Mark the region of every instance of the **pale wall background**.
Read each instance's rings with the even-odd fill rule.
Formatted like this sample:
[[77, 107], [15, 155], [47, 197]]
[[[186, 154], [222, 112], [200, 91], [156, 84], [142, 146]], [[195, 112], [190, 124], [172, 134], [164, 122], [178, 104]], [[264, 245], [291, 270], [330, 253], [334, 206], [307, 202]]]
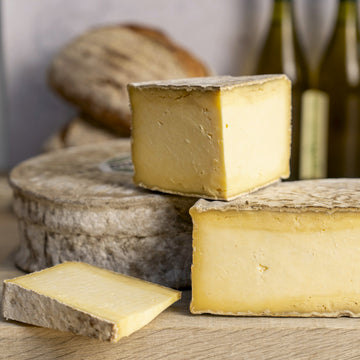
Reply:
[[[46, 138], [67, 122], [76, 111], [71, 106], [66, 104], [49, 90], [46, 83], [46, 71], [49, 63], [56, 52], [71, 39], [91, 27], [111, 23], [139, 23], [153, 26], [163, 30], [174, 40], [202, 59], [218, 74], [229, 74], [234, 75], [250, 73], [263, 38], [267, 28], [272, 5], [272, 0], [195, 0], [70, 0], [0, 0], [2, 7], [1, 21], [3, 36], [3, 48], [2, 55], [6, 69], [0, 72], [0, 84], [5, 80], [6, 87], [4, 105], [0, 107], [0, 170], [14, 165], [22, 160], [39, 153]], [[298, 0], [297, 5], [304, 21], [298, 22], [305, 32], [308, 28], [312, 31], [307, 38], [316, 42], [314, 31], [327, 28], [321, 26], [321, 17], [332, 17], [335, 12], [334, 4], [337, 0]], [[306, 19], [315, 13], [316, 10], [315, 30], [308, 25]], [[1, 117], [1, 107], [5, 108], [5, 115]]]

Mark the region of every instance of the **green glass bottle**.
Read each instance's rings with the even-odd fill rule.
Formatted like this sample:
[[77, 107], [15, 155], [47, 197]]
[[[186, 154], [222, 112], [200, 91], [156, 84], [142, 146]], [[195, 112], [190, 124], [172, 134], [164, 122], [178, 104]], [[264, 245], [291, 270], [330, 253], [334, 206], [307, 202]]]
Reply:
[[338, 14], [333, 34], [327, 50], [320, 70], [319, 81], [319, 89], [327, 93], [329, 97], [329, 108], [327, 172], [327, 177], [360, 177], [360, 71], [358, 51], [359, 41], [359, 33], [357, 21], [357, 9], [355, 0], [339, 0]]
[[273, 12], [270, 27], [260, 55], [256, 71], [256, 74], [265, 74], [284, 73], [289, 77], [292, 82], [292, 143], [290, 167], [291, 167], [291, 173], [290, 180], [295, 180], [299, 178], [300, 121], [301, 101], [302, 92], [307, 88], [307, 72], [306, 67], [295, 32], [294, 22], [293, 21], [291, 0], [275, 0], [273, 6]]

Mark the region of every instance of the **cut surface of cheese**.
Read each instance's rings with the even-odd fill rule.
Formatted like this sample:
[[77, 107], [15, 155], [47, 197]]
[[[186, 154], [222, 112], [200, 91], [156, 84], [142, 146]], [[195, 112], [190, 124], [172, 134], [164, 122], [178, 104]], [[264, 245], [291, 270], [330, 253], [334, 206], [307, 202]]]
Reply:
[[249, 77], [215, 77], [136, 83], [128, 86], [132, 111], [132, 155], [135, 169], [134, 182], [149, 189], [190, 196], [227, 200], [289, 176], [289, 169], [291, 126], [291, 83], [285, 75], [265, 75]]
[[194, 223], [193, 239], [192, 292], [191, 313], [209, 313], [225, 315], [308, 316], [324, 316], [328, 317], [345, 316], [360, 317], [360, 270], [358, 265], [360, 256], [360, 179], [337, 180], [330, 179], [281, 183], [241, 197], [229, 203], [211, 202], [200, 199], [190, 211]]
[[127, 336], [144, 326], [152, 320], [165, 309], [180, 298], [180, 292], [141, 280], [83, 263], [73, 262], [65, 262], [65, 263], [34, 273], [5, 281], [2, 304], [2, 313], [5, 318], [83, 335], [116, 342], [122, 337]]

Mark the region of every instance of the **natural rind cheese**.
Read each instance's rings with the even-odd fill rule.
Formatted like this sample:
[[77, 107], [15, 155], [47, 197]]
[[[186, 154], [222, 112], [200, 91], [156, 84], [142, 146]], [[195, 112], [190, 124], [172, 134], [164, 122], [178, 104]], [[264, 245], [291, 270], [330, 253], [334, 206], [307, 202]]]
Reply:
[[135, 170], [134, 183], [149, 189], [189, 196], [228, 200], [289, 176], [289, 169], [291, 126], [291, 83], [285, 75], [264, 75], [249, 77], [215, 77], [136, 83], [128, 86], [132, 111], [132, 154]]
[[72, 262], [65, 263], [34, 273], [5, 281], [2, 302], [2, 313], [4, 318], [74, 333], [112, 342], [116, 342], [121, 338], [129, 335], [146, 325], [164, 310], [180, 298], [181, 293], [174, 290], [82, 263]]
[[177, 288], [189, 286], [192, 251], [192, 224], [188, 209], [195, 203], [196, 199], [150, 192], [135, 186], [132, 181], [133, 172], [131, 160], [129, 139], [121, 139], [100, 144], [87, 145], [59, 151], [30, 159], [17, 166], [10, 174], [10, 183], [14, 191], [14, 210], [19, 220], [20, 238], [20, 245], [16, 255], [16, 264], [25, 271], [36, 271], [66, 261], [81, 261], [163, 285]]
[[274, 316], [321, 316], [332, 317], [343, 316], [360, 317], [360, 179], [328, 179], [320, 180], [280, 183], [239, 198], [228, 203], [199, 200], [190, 211], [194, 223], [193, 238], [192, 292], [191, 313], [209, 313], [225, 315]]

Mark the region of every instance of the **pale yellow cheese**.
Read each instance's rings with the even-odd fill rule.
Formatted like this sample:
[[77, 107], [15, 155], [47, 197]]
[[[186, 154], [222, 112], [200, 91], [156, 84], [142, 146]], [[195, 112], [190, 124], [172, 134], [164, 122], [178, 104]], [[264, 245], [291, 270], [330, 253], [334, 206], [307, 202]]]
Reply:
[[35, 273], [4, 281], [4, 289], [2, 311], [5, 318], [76, 333], [114, 342], [118, 341], [121, 337], [129, 335], [147, 324], [165, 309], [180, 298], [180, 292], [154, 284], [79, 262], [66, 262], [64, 263]]
[[291, 84], [284, 74], [252, 77], [215, 77], [129, 84], [129, 90], [132, 112], [132, 154], [135, 171], [134, 180], [136, 184], [150, 189], [189, 196], [228, 200], [288, 176], [290, 152]]
[[209, 313], [227, 315], [308, 316], [360, 316], [360, 217], [359, 200], [360, 180], [336, 181], [322, 180], [320, 181], [285, 183], [270, 187], [228, 203], [210, 202], [201, 200], [190, 210], [194, 223], [193, 238], [192, 294], [191, 313]]

